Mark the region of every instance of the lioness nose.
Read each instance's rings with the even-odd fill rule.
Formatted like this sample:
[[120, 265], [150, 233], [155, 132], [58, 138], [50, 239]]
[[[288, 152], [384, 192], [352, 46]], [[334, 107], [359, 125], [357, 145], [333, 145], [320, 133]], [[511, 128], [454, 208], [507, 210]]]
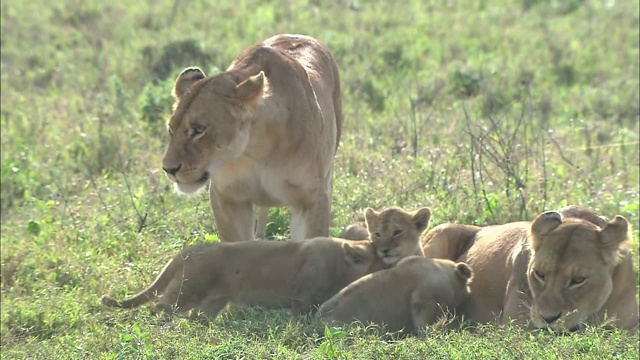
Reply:
[[171, 175], [175, 175], [180, 169], [181, 168], [181, 164], [174, 168], [165, 168], [163, 165], [163, 170], [167, 173]]
[[561, 314], [562, 313], [558, 313], [558, 314], [545, 317], [543, 315], [542, 319], [548, 324], [550, 324], [560, 318]]

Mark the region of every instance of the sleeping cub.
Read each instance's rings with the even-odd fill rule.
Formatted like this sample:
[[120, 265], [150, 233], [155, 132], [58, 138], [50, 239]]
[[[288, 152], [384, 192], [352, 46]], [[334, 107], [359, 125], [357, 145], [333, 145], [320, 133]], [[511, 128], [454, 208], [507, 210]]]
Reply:
[[427, 258], [419, 256], [410, 256], [400, 261], [395, 267], [368, 275], [352, 283], [321, 305], [318, 315], [324, 319], [340, 323], [359, 321], [365, 324], [374, 323], [389, 331], [421, 332], [426, 325], [433, 323], [446, 313], [453, 312], [469, 295], [469, 283], [474, 273], [466, 263], [455, 263], [449, 260]]

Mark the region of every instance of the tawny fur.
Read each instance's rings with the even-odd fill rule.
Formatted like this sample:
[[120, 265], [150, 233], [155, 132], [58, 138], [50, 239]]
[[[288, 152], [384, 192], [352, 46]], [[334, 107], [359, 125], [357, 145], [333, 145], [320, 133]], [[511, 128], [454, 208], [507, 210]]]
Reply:
[[430, 209], [425, 207], [412, 212], [408, 212], [401, 208], [395, 207], [390, 207], [378, 212], [370, 208], [365, 209], [364, 213], [365, 221], [364, 225], [359, 223], [350, 226], [342, 232], [341, 237], [354, 240], [369, 239], [373, 241], [377, 254], [387, 266], [392, 266], [404, 258], [411, 255], [423, 255], [420, 239], [423, 232], [428, 228], [431, 215]]
[[559, 331], [576, 330], [587, 324], [595, 326], [604, 324], [636, 332], [638, 327], [638, 304], [636, 298], [636, 281], [631, 254], [628, 247], [631, 237], [628, 221], [619, 215], [610, 221], [590, 209], [578, 206], [568, 206], [557, 211], [541, 214], [532, 222], [518, 222], [481, 228], [452, 224], [438, 226], [430, 231], [425, 238], [424, 250], [427, 257], [436, 257], [446, 254], [453, 255], [450, 260], [467, 262], [474, 272], [474, 280], [471, 285], [472, 296], [460, 308], [463, 315], [472, 322], [514, 323], [536, 328], [549, 326]]
[[178, 77], [173, 92], [176, 101], [175, 110], [169, 122], [170, 140], [163, 161], [163, 166], [169, 178], [181, 193], [193, 193], [209, 185], [211, 204], [219, 236], [223, 242], [249, 240], [255, 237], [254, 205], [260, 206], [263, 215], [257, 229], [258, 236], [264, 236], [266, 222], [264, 216], [269, 207], [289, 206], [292, 216], [290, 236], [294, 241], [328, 235], [330, 220], [333, 160], [339, 143], [343, 121], [339, 75], [337, 65], [327, 47], [311, 37], [300, 35], [277, 35], [244, 50], [223, 73], [208, 77], [197, 67], [186, 68]]
[[106, 295], [102, 300], [105, 305], [127, 308], [133, 308], [155, 299], [160, 310], [183, 313], [196, 309], [212, 321], [228, 303], [271, 308], [290, 308], [296, 313], [312, 310], [350, 283], [363, 276], [381, 269], [385, 266], [377, 257], [371, 241], [352, 241], [329, 238], [316, 238], [300, 242], [256, 241], [232, 243], [206, 243], [187, 248], [174, 257], [151, 285], [133, 297], [118, 301]]
[[333, 322], [346, 323], [357, 321], [366, 324], [373, 323], [389, 331], [422, 332], [426, 326], [435, 322], [442, 317], [455, 313], [455, 309], [469, 296], [469, 283], [473, 275], [471, 269], [465, 264], [442, 259], [431, 259], [420, 256], [410, 256], [400, 261], [395, 267], [365, 276], [352, 283], [328, 300], [320, 307], [319, 317]]

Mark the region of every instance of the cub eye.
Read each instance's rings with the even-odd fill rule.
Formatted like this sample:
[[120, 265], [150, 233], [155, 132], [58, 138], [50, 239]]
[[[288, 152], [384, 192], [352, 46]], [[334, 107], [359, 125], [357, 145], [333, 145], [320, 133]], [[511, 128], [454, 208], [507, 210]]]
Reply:
[[392, 236], [395, 237], [396, 237], [402, 234], [402, 230], [396, 230], [394, 231]]
[[575, 276], [571, 281], [569, 285], [570, 286], [578, 286], [582, 284], [583, 284], [586, 279], [584, 276]]
[[541, 282], [544, 282], [545, 278], [545, 275], [539, 271], [538, 270], [534, 270], [533, 272], [536, 279]]

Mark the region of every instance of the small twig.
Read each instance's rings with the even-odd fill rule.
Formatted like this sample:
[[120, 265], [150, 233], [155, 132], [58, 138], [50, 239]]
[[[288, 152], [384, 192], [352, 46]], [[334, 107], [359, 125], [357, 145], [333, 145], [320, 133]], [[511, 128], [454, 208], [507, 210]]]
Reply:
[[575, 168], [579, 168], [571, 162], [564, 154], [559, 144], [555, 138], [551, 137], [549, 137], [549, 140], [555, 145], [557, 149], [559, 154], [564, 161], [570, 165]]

